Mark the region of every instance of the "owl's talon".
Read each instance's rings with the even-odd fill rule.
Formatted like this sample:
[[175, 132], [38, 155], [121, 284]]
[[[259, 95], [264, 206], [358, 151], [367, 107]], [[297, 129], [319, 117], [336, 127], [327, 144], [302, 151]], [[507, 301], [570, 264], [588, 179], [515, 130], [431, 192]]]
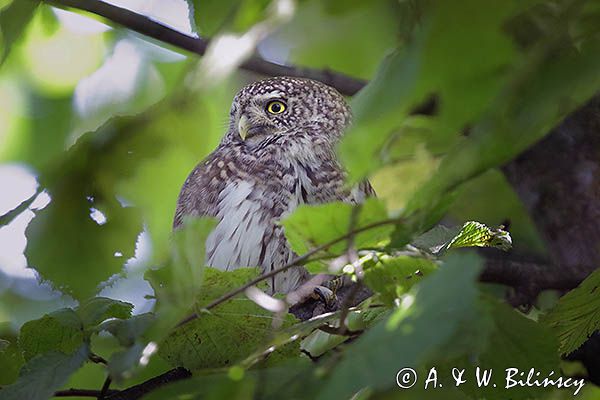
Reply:
[[330, 289], [334, 294], [335, 295], [339, 289], [343, 287], [345, 282], [344, 280], [344, 276], [340, 275], [323, 283], [323, 286]]
[[329, 309], [333, 308], [337, 301], [337, 297], [334, 291], [333, 291], [327, 287], [323, 286], [316, 286], [311, 297], [316, 300], [320, 300]]

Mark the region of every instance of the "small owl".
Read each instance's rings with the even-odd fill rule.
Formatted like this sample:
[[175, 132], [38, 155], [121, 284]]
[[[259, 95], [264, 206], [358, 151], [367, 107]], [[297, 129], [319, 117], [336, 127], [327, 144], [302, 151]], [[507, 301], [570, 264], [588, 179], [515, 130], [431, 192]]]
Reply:
[[[286, 240], [283, 228], [277, 222], [303, 204], [317, 204], [340, 200], [357, 204], [372, 193], [372, 189], [367, 182], [349, 191], [344, 185], [345, 172], [336, 158], [335, 149], [351, 119], [351, 112], [343, 97], [334, 89], [316, 81], [289, 77], [276, 77], [253, 83], [243, 88], [234, 98], [230, 113], [229, 128], [218, 147], [190, 173], [180, 192], [174, 219], [174, 229], [181, 225], [185, 216], [208, 216], [217, 218], [218, 224], [205, 242], [207, 265], [223, 270], [259, 266], [264, 273], [289, 263], [295, 255]], [[295, 289], [307, 279], [308, 273], [303, 267], [297, 266], [271, 278], [269, 284], [271, 292], [287, 293]]]

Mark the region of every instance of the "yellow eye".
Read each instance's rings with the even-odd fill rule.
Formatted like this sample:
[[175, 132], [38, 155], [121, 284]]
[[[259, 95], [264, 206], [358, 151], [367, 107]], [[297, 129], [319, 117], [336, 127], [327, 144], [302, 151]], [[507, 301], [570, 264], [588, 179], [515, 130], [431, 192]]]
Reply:
[[275, 101], [270, 101], [267, 105], [267, 111], [272, 114], [280, 114], [284, 112], [286, 108], [286, 106], [284, 102], [277, 100], [273, 100]]

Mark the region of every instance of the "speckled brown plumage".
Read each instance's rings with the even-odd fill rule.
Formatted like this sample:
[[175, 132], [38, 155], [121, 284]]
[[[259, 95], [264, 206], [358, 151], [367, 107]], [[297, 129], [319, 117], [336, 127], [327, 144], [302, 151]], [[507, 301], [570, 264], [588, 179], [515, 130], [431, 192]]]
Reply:
[[[357, 203], [373, 192], [368, 182], [350, 191], [344, 187], [345, 174], [335, 155], [335, 147], [351, 119], [350, 109], [341, 95], [334, 89], [313, 80], [285, 77], [276, 77], [253, 83], [242, 89], [236, 96], [231, 107], [229, 129], [217, 148], [190, 173], [181, 190], [174, 219], [174, 228], [180, 226], [185, 215], [213, 216], [218, 220], [217, 226], [206, 241], [207, 259], [208, 265], [225, 270], [249, 266], [259, 266], [265, 271], [282, 266], [295, 257], [284, 236], [283, 228], [277, 224], [278, 220], [290, 213], [300, 204], [316, 204], [339, 200]], [[303, 267], [296, 267], [275, 276], [270, 283], [271, 291], [285, 293], [294, 289], [306, 279], [307, 273]], [[283, 112], [275, 114], [268, 111], [268, 105], [274, 101], [282, 102], [285, 108]]]

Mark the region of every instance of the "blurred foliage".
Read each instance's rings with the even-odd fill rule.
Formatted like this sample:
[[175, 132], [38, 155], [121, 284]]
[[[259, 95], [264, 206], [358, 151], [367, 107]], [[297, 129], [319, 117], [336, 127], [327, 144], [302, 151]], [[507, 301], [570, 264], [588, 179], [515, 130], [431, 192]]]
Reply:
[[[35, 175], [39, 186], [32, 197], [15, 199], [0, 219], [0, 229], [13, 229], [23, 215], [36, 214], [25, 230], [27, 263], [38, 280], [12, 275], [0, 265], [0, 399], [45, 399], [64, 387], [100, 388], [107, 375], [115, 388], [126, 388], [181, 365], [195, 372], [193, 378], [154, 390], [147, 398], [338, 398], [491, 399], [560, 398], [573, 395], [565, 389], [518, 387], [510, 389], [477, 386], [472, 379], [462, 386], [423, 390], [428, 370], [436, 365], [442, 382], [452, 383], [451, 368], [504, 370], [509, 367], [559, 372], [559, 355], [576, 350], [600, 325], [597, 272], [557, 302], [526, 315], [503, 304], [500, 293], [476, 282], [483, 261], [465, 247], [488, 246], [506, 250], [512, 237], [515, 252], [544, 257], [547, 250], [525, 210], [498, 168], [540, 139], [560, 120], [600, 89], [600, 8], [596, 2], [539, 0], [515, 1], [352, 0], [244, 1], [164, 0], [138, 10], [166, 23], [208, 38], [230, 33], [243, 34], [269, 18], [275, 8], [290, 3], [295, 14], [258, 44], [257, 54], [274, 61], [341, 72], [370, 81], [351, 101], [356, 119], [338, 149], [352, 183], [369, 177], [380, 197], [358, 206], [340, 203], [301, 207], [282, 221], [290, 244], [299, 255], [332, 241], [337, 242], [307, 260], [310, 271], [345, 274], [352, 280], [361, 279], [374, 295], [341, 319], [342, 313], [331, 313], [305, 321], [267, 310], [242, 294], [207, 311], [209, 303], [258, 276], [255, 268], [223, 272], [204, 267], [204, 241], [215, 224], [211, 219], [189, 219], [183, 228], [172, 234], [172, 219], [178, 191], [190, 170], [217, 145], [228, 125], [229, 105], [238, 88], [260, 77], [239, 70], [209, 87], [198, 58], [121, 28], [111, 28], [78, 13], [66, 13], [32, 0], [0, 0], [0, 162], [21, 165]], [[407, 366], [419, 372], [419, 384], [409, 391], [396, 388], [396, 373]], [[144, 277], [146, 292], [130, 293], [123, 283]], [[434, 112], [422, 115], [411, 113], [432, 98]], [[588, 383], [580, 398], [596, 398], [599, 390]], [[347, 263], [349, 243], [358, 249], [356, 262]], [[177, 323], [193, 312], [199, 317], [180, 327]], [[351, 335], [332, 333], [344, 325]], [[135, 305], [121, 299], [136, 294]], [[500, 225], [510, 220], [510, 235]]]

